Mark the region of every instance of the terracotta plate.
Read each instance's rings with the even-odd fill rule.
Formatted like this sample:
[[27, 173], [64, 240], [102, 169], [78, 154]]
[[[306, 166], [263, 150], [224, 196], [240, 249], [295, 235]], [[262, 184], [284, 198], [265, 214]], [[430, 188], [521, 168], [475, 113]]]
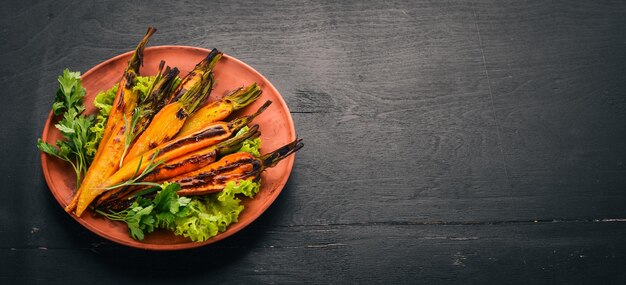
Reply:
[[[190, 241], [166, 231], [159, 231], [147, 235], [143, 241], [136, 241], [129, 236], [126, 225], [120, 222], [114, 222], [93, 214], [89, 209], [79, 218], [71, 214], [74, 219], [93, 232], [114, 242], [133, 247], [154, 250], [173, 250], [197, 247], [212, 243], [230, 236], [248, 225], [263, 213], [277, 197], [286, 183], [294, 162], [293, 154], [262, 174], [262, 188], [254, 199], [244, 199], [245, 210], [240, 214], [239, 221], [233, 224], [224, 232], [204, 242], [199, 243]], [[253, 122], [260, 125], [263, 153], [271, 151], [295, 139], [295, 131], [293, 122], [287, 106], [279, 93], [269, 81], [258, 72], [244, 63], [225, 54], [215, 67], [216, 85], [209, 100], [221, 97], [228, 91], [255, 82], [261, 86], [263, 93], [259, 100], [233, 115], [250, 114], [267, 100], [272, 100], [273, 104]], [[142, 75], [155, 75], [160, 61], [165, 60], [167, 65], [180, 68], [181, 75], [185, 75], [210, 52], [206, 49], [182, 46], [158, 46], [146, 48], [144, 54], [144, 64], [140, 71]], [[92, 103], [97, 92], [110, 88], [119, 80], [132, 52], [127, 52], [99, 64], [82, 75], [82, 83], [87, 92], [84, 102], [88, 113], [96, 113]], [[70, 202], [75, 188], [75, 174], [67, 162], [41, 154], [43, 171], [49, 188], [60, 205], [64, 207]], [[42, 140], [52, 143], [61, 138], [61, 134], [54, 126], [58, 119], [49, 114], [42, 136]]]

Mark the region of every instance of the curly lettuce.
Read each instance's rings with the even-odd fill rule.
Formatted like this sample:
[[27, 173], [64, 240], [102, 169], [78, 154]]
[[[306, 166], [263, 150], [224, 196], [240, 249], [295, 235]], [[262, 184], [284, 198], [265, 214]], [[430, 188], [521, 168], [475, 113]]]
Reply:
[[177, 235], [185, 236], [195, 242], [205, 241], [221, 232], [225, 231], [229, 225], [238, 221], [239, 214], [245, 209], [237, 195], [242, 195], [253, 198], [260, 189], [260, 184], [251, 180], [242, 180], [237, 183], [233, 181], [229, 182], [222, 192], [209, 195], [201, 198], [197, 197], [190, 198], [176, 195], [176, 191], [180, 190], [180, 185], [176, 183], [163, 183], [155, 197], [151, 200], [140, 197], [136, 199], [130, 207], [123, 211], [107, 213], [99, 210], [95, 210], [109, 219], [126, 223], [131, 237], [138, 240], [142, 240], [146, 234], [150, 233], [159, 228], [171, 230]]
[[[251, 139], [247, 139], [243, 142], [241, 148], [236, 152], [247, 152], [257, 157], [260, 157], [261, 140], [259, 137]], [[249, 128], [250, 127], [246, 126], [237, 132], [236, 136], [244, 135], [247, 131], [248, 133]]]
[[134, 87], [133, 85], [133, 90], [139, 92], [139, 100], [141, 101], [145, 100], [146, 97], [150, 86], [155, 79], [155, 76], [140, 76], [136, 77], [136, 83]]
[[90, 128], [90, 130], [94, 135], [90, 141], [86, 145], [87, 149], [87, 153], [92, 157], [94, 156], [97, 150], [99, 142], [102, 138], [107, 119], [109, 115], [114, 100], [118, 89], [118, 84], [116, 84], [108, 90], [99, 93], [96, 97], [93, 102], [94, 106], [99, 110], [96, 117], [95, 122]]
[[221, 232], [225, 231], [229, 225], [238, 221], [239, 214], [244, 210], [244, 206], [240, 204], [241, 200], [234, 195], [241, 194], [252, 198], [260, 190], [260, 183], [249, 180], [243, 180], [238, 183], [232, 181], [227, 183], [226, 187], [222, 192], [210, 195], [203, 199], [192, 199], [185, 209], [185, 214], [175, 220], [175, 234], [184, 236], [194, 241], [198, 242], [205, 241]]
[[[204, 241], [224, 231], [231, 224], [237, 222], [240, 213], [244, 210], [244, 206], [240, 204], [241, 200], [235, 195], [243, 195], [252, 199], [259, 192], [261, 183], [250, 180], [242, 180], [238, 182], [232, 181], [227, 183], [225, 189], [221, 192], [209, 195], [205, 198], [193, 198], [184, 211], [184, 214], [175, 219], [175, 234], [184, 236], [198, 242]], [[260, 156], [261, 139], [259, 138], [245, 140], [238, 152], [247, 152], [256, 156]], [[246, 126], [239, 131], [236, 136], [242, 135], [250, 129]]]

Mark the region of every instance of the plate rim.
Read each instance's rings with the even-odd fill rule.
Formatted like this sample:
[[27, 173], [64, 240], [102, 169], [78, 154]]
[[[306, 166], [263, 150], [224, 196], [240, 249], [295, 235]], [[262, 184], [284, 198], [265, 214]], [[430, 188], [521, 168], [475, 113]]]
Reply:
[[[257, 214], [253, 215], [252, 218], [246, 221], [237, 221], [238, 229], [234, 231], [225, 231], [203, 242], [196, 242], [190, 241], [186, 243], [174, 244], [157, 244], [145, 243], [130, 238], [127, 240], [111, 236], [98, 227], [96, 227], [72, 213], [66, 213], [88, 230], [109, 241], [122, 245], [140, 249], [163, 251], [167, 251], [188, 249], [200, 247], [215, 243], [233, 235], [245, 228], [261, 216], [277, 198], [284, 188], [291, 174], [295, 160], [295, 153], [282, 162], [287, 164], [287, 173], [277, 182], [276, 187], [261, 206]], [[283, 97], [274, 86], [263, 74], [244, 62], [234, 57], [223, 53], [222, 57], [233, 61], [259, 77], [266, 83], [263, 88], [269, 88], [278, 95], [275, 104], [277, 103], [282, 107], [286, 114], [287, 124], [289, 131], [289, 141], [295, 140], [296, 136], [295, 127], [291, 113]], [[48, 155], [40, 151], [41, 164], [48, 189], [64, 212], [64, 203], [53, 189], [54, 184], [50, 176], [48, 165]], [[194, 50], [208, 54], [210, 50], [205, 48], [182, 45], [161, 45], [146, 47], [144, 53], [148, 51], [166, 49], [176, 49], [182, 51]], [[97, 64], [81, 75], [81, 79], [85, 76], [87, 76], [108, 64], [119, 59], [132, 54], [135, 50], [130, 50], [107, 59]], [[41, 139], [47, 142], [51, 124], [54, 117], [52, 110], [50, 110], [43, 129]]]

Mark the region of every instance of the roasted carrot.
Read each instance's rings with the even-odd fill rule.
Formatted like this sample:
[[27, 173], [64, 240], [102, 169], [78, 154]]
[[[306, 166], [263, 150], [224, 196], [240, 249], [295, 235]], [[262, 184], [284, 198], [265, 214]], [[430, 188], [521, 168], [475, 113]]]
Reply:
[[[215, 145], [195, 151], [164, 163], [160, 165], [140, 181], [145, 182], [164, 181], [170, 178], [184, 174], [201, 168], [216, 161], [217, 158], [236, 151], [240, 148], [243, 141], [260, 136], [260, 131], [258, 131], [258, 125], [254, 125], [245, 133], [231, 138]], [[126, 197], [126, 194], [138, 189], [143, 189], [143, 187], [134, 187], [130, 186], [111, 190], [104, 193], [94, 203], [96, 207], [100, 205], [109, 203], [120, 198]]]
[[216, 63], [221, 59], [222, 55], [223, 54], [214, 48], [203, 60], [198, 63], [190, 73], [186, 75], [178, 86], [173, 92], [173, 95], [169, 102], [169, 103], [177, 101], [191, 89], [198, 85], [198, 84], [206, 74], [212, 71]]
[[[136, 77], [142, 64], [143, 51], [149, 39], [156, 29], [149, 27], [146, 34], [137, 46], [119, 83], [119, 88], [112, 106], [102, 139], [95, 156], [79, 188], [75, 194], [71, 202], [66, 206], [65, 211], [70, 212], [76, 209], [76, 214], [79, 218], [88, 205], [97, 195], [92, 190], [111, 174], [117, 170], [116, 166], [110, 167], [110, 158], [116, 156], [113, 154], [120, 153], [123, 148], [123, 135], [124, 131], [123, 120], [123, 116], [131, 116], [134, 108], [137, 102], [137, 92], [132, 89], [136, 82]], [[119, 155], [117, 159], [119, 162]]]
[[230, 122], [219, 122], [211, 124], [205, 129], [184, 137], [173, 140], [157, 147], [130, 161], [121, 168], [104, 182], [99, 187], [104, 190], [101, 193], [118, 185], [132, 178], [135, 173], [141, 173], [153, 162], [166, 162], [191, 152], [214, 145], [227, 139], [249, 123], [257, 116], [265, 110], [272, 102], [268, 101], [252, 115], [241, 117]]
[[117, 196], [113, 199], [108, 200], [102, 202], [96, 206], [96, 209], [104, 211], [106, 210], [115, 212], [124, 210], [131, 206], [133, 202], [137, 192], [142, 190], [133, 190], [131, 191], [126, 191]]
[[221, 58], [221, 53], [214, 50], [202, 61], [193, 70], [180, 84], [184, 88], [178, 87], [171, 99], [172, 102], [163, 107], [154, 117], [151, 123], [136, 141], [122, 162], [122, 166], [147, 151], [154, 148], [158, 145], [168, 141], [177, 134], [190, 114], [193, 114], [198, 107], [210, 93], [213, 83], [213, 79], [211, 70], [216, 63]]
[[133, 108], [128, 108], [129, 100], [136, 102], [137, 100], [136, 96], [124, 96], [135, 84], [135, 79], [139, 72], [140, 67], [143, 63], [143, 51], [149, 39], [156, 31], [154, 27], [149, 27], [145, 35], [136, 48], [134, 53], [130, 60], [126, 69], [119, 83], [120, 88], [119, 88], [112, 106], [115, 106], [111, 110], [108, 118], [103, 137], [101, 141], [106, 142], [108, 138], [113, 132], [113, 128], [119, 123], [123, 123], [123, 117], [125, 113], [128, 116], [132, 115]]
[[162, 164], [155, 169], [148, 175], [144, 177], [141, 181], [147, 181], [151, 182], [158, 181], [163, 181], [176, 176], [196, 170], [216, 161], [217, 158], [236, 151], [240, 148], [243, 142], [247, 139], [252, 139], [260, 136], [260, 131], [258, 131], [258, 125], [254, 125], [245, 133], [241, 135], [233, 137], [227, 140], [212, 146], [192, 152]]
[[239, 152], [225, 156], [217, 162], [211, 164], [198, 170], [170, 179], [168, 181], [179, 183], [181, 187], [177, 194], [183, 196], [203, 195], [222, 191], [226, 186], [227, 182], [252, 179], [257, 180], [265, 169], [275, 166], [281, 160], [303, 147], [302, 139], [296, 139], [296, 140], [270, 153], [258, 158], [251, 154], [246, 152]]
[[240, 180], [253, 179], [261, 172], [262, 165], [259, 160], [252, 155], [246, 152], [239, 152], [227, 156], [212, 164], [200, 170], [185, 174], [180, 177], [172, 178], [173, 182], [180, 184], [181, 188], [176, 194], [183, 196], [203, 195], [211, 193], [219, 192], [224, 189], [227, 182]]
[[122, 165], [128, 162], [134, 158], [162, 143], [168, 141], [175, 136], [183, 125], [188, 116], [193, 113], [209, 94], [213, 86], [213, 77], [211, 72], [223, 54], [214, 48], [206, 57], [197, 64], [191, 72], [185, 76], [176, 89], [172, 92], [167, 105], [156, 110], [159, 110], [143, 133], [137, 139], [128, 153], [124, 158]]
[[168, 102], [173, 91], [173, 88], [176, 82], [179, 71], [176, 67], [173, 68], [167, 67], [162, 71], [165, 62], [161, 61], [158, 72], [153, 82], [150, 86], [146, 94], [146, 97], [141, 100], [138, 105], [142, 114], [136, 127], [136, 132], [140, 132], [147, 127], [154, 117], [164, 106]]
[[123, 165], [151, 149], [161, 144], [170, 140], [176, 135], [184, 123], [189, 113], [193, 112], [195, 107], [201, 101], [208, 96], [212, 87], [212, 77], [207, 73], [207, 80], [189, 92], [178, 101], [169, 104], [163, 107], [154, 117], [152, 121], [141, 135], [137, 139], [129, 151], [122, 164]]
[[[280, 161], [303, 147], [301, 138], [296, 140], [270, 153], [260, 157], [255, 156], [245, 152], [240, 152], [227, 155], [218, 161], [195, 171], [169, 179], [167, 181], [181, 184], [181, 189], [177, 193], [182, 196], [190, 196], [203, 195], [222, 191], [230, 181], [253, 180], [259, 180], [262, 172], [266, 169], [274, 166]], [[102, 203], [98, 208], [118, 211], [127, 208], [134, 200], [138, 196], [149, 195], [153, 195], [154, 188], [143, 186], [133, 186], [117, 196], [107, 200]], [[166, 181], [159, 181], [162, 183]]]
[[243, 108], [256, 100], [261, 95], [262, 91], [256, 83], [255, 83], [245, 88], [240, 88], [234, 91], [230, 94], [221, 99], [208, 104], [200, 108], [186, 120], [177, 137], [181, 137], [189, 134], [201, 129], [208, 124], [226, 119], [233, 111]]
[[161, 61], [159, 71], [144, 98], [140, 99], [130, 119], [125, 116], [124, 115], [126, 136], [124, 145], [124, 149], [119, 163], [120, 167], [130, 147], [137, 137], [143, 133], [155, 115], [163, 106], [171, 93], [173, 84], [174, 86], [178, 73], [178, 68], [170, 69], [168, 66], [163, 73], [164, 61]]
[[[162, 109], [166, 103], [170, 101], [175, 92], [171, 89], [175, 82], [179, 72], [177, 68], [169, 70], [169, 66], [164, 72], [163, 69], [165, 62], [161, 60], [157, 75], [148, 90], [147, 95], [137, 106], [133, 115], [141, 114], [136, 124], [129, 124], [127, 119], [127, 125], [134, 125], [134, 133], [141, 135], [145, 129], [153, 119], [154, 115]], [[100, 195], [94, 203], [96, 205], [101, 204], [104, 200], [119, 196], [124, 192], [129, 190], [130, 186], [109, 191], [107, 191]], [[128, 151], [129, 141], [126, 141], [126, 147], [120, 161], [120, 167]], [[187, 78], [195, 76], [193, 75], [188, 75]], [[188, 83], [191, 81], [187, 80], [185, 81]], [[196, 86], [196, 91], [199, 91]], [[207, 58], [213, 58], [211, 56]]]

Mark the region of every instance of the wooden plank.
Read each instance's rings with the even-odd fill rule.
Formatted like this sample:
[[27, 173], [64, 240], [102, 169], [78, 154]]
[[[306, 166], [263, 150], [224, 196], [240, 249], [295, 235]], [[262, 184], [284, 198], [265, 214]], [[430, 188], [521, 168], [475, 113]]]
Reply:
[[145, 283], [164, 284], [182, 280], [189, 284], [212, 283], [416, 283], [482, 284], [523, 283], [537, 284], [620, 283], [626, 276], [623, 261], [626, 249], [622, 241], [626, 231], [625, 222], [595, 222], [518, 223], [466, 225], [400, 225], [378, 224], [278, 227], [252, 227], [228, 240], [197, 250], [173, 252], [148, 252], [104, 244], [94, 247], [57, 248], [37, 247], [16, 249], [2, 248], [0, 252], [8, 263], [0, 268], [1, 278], [22, 283], [38, 283], [42, 282], [106, 284], [115, 283]]
[[535, 202], [518, 204], [516, 209], [531, 208], [543, 217], [585, 218], [624, 217], [626, 198], [623, 194], [626, 153], [622, 142], [626, 137], [625, 115], [626, 103], [621, 92], [626, 86], [625, 74], [626, 56], [616, 50], [623, 50], [624, 44], [621, 37], [626, 31], [626, 20], [620, 16], [626, 11], [626, 7], [617, 3], [580, 1], [570, 2], [532, 3], [516, 1], [501, 2], [481, 1], [474, 7], [477, 33], [481, 41], [481, 51], [485, 60], [485, 73], [488, 77], [501, 151], [508, 182], [504, 192], [508, 196], [526, 197]]

